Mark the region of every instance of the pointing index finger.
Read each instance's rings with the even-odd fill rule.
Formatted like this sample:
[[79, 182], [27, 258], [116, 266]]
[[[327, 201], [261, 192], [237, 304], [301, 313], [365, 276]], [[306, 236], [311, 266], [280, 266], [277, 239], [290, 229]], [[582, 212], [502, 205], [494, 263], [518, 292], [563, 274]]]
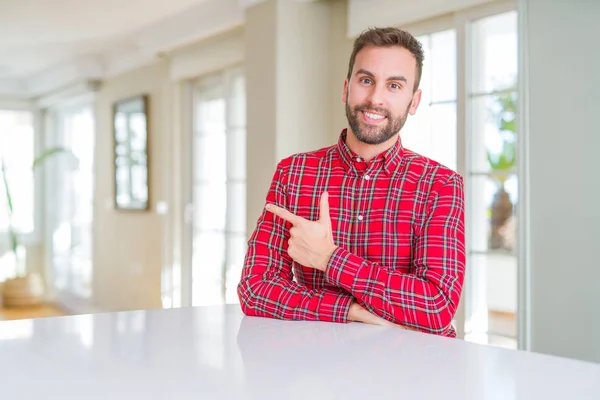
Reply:
[[300, 224], [304, 219], [281, 207], [271, 204], [267, 204], [266, 210], [293, 224], [294, 225]]

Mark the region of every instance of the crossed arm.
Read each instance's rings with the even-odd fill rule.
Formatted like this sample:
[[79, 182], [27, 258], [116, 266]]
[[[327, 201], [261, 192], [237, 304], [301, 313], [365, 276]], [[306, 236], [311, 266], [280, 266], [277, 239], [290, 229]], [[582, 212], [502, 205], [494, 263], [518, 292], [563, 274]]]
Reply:
[[[338, 322], [358, 321], [381, 324], [396, 324], [433, 333], [444, 334], [450, 325], [460, 298], [464, 273], [464, 221], [462, 180], [454, 175], [433, 195], [428, 206], [429, 214], [416, 243], [413, 273], [402, 273], [362, 258], [336, 245], [333, 240], [326, 192], [321, 198], [319, 221], [309, 221], [286, 210], [286, 170], [280, 165], [276, 172], [267, 197], [267, 205], [250, 240], [238, 292], [243, 310], [246, 314], [284, 319], [320, 320]], [[292, 281], [291, 261], [325, 272], [327, 281], [341, 290], [324, 289], [314, 291]]]

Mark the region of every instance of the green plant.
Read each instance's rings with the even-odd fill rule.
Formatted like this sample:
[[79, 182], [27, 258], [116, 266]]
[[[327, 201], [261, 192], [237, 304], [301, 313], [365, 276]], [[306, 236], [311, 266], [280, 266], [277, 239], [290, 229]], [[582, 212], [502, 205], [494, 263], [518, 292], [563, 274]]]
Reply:
[[[14, 210], [14, 204], [9, 183], [7, 176], [4, 158], [0, 155], [0, 166], [4, 190], [6, 196], [8, 208], [8, 233], [10, 242], [11, 250], [14, 254], [16, 261], [18, 259], [19, 236], [12, 223]], [[52, 157], [62, 153], [68, 153], [74, 156], [70, 150], [63, 147], [55, 147], [48, 149], [34, 159], [31, 168], [35, 170], [37, 168], [43, 165], [45, 161]]]
[[516, 118], [517, 108], [517, 94], [509, 88], [495, 96], [495, 101], [490, 111], [498, 130], [498, 134], [502, 144], [499, 151], [495, 152], [488, 149], [487, 155], [490, 166], [494, 172], [493, 177], [499, 185], [493, 198], [489, 213], [491, 228], [488, 246], [492, 249], [510, 249], [512, 245], [507, 235], [505, 227], [513, 215], [513, 204], [509, 194], [506, 190], [505, 184], [516, 165], [517, 159], [517, 123]]
[[497, 174], [496, 177], [502, 187], [507, 179], [510, 172], [516, 165], [517, 157], [517, 127], [516, 122], [517, 104], [516, 93], [507, 91], [496, 96], [494, 106], [491, 110], [492, 117], [495, 121], [498, 128], [498, 133], [502, 141], [502, 147], [500, 152], [494, 152], [488, 149], [487, 156], [490, 166], [495, 172], [506, 171], [506, 174]]

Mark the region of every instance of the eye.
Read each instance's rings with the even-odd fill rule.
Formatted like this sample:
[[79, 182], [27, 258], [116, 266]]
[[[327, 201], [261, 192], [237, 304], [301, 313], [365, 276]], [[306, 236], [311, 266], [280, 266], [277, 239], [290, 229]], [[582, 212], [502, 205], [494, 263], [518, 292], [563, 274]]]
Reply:
[[372, 80], [370, 78], [364, 77], [360, 79], [360, 82], [368, 85], [372, 83]]
[[390, 86], [393, 90], [398, 90], [402, 89], [402, 86], [397, 83], [391, 83]]

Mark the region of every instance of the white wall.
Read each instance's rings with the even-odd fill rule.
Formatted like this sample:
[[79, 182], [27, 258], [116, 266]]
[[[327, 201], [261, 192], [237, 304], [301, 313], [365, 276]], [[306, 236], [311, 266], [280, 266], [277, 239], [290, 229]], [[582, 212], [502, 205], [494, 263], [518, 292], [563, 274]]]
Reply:
[[[95, 308], [105, 311], [157, 308], [161, 306], [161, 271], [164, 253], [164, 238], [165, 220], [155, 210], [157, 202], [163, 200], [166, 194], [168, 169], [167, 154], [170, 116], [169, 111], [172, 86], [169, 79], [169, 70], [167, 62], [159, 62], [105, 81], [96, 98], [96, 167], [94, 221], [94, 253], [93, 292]], [[144, 93], [149, 95], [149, 126], [150, 211], [146, 212], [124, 212], [115, 210], [113, 204], [114, 186], [112, 106], [115, 101], [135, 95]]]
[[283, 0], [268, 0], [247, 9], [245, 31], [245, 66], [247, 77], [247, 127], [248, 131], [247, 150], [247, 176], [248, 194], [247, 231], [250, 235], [256, 226], [257, 218], [265, 203], [265, 199], [277, 162], [293, 153], [318, 149], [335, 143], [340, 132], [346, 125], [341, 97], [346, 70], [352, 44], [345, 36], [347, 7], [345, 1], [339, 0], [316, 3], [306, 3]]
[[347, 73], [349, 61], [353, 48], [354, 40], [348, 38], [346, 34], [348, 23], [348, 2], [345, 0], [330, 0], [329, 3], [331, 8], [330, 19], [328, 23], [329, 31], [329, 69], [330, 113], [331, 118], [330, 123], [331, 142], [336, 144], [342, 129], [346, 128], [348, 123], [345, 113], [345, 106], [342, 100], [342, 96], [344, 83]]
[[528, 51], [529, 98], [528, 135], [530, 201], [531, 243], [531, 349], [535, 351], [600, 362], [600, 260], [598, 253], [600, 238], [600, 169], [596, 160], [600, 150], [600, 129], [598, 123], [598, 112], [600, 106], [600, 54], [597, 41], [600, 36], [600, 2], [593, 0], [523, 0], [520, 4], [520, 12], [526, 12], [525, 41]]

